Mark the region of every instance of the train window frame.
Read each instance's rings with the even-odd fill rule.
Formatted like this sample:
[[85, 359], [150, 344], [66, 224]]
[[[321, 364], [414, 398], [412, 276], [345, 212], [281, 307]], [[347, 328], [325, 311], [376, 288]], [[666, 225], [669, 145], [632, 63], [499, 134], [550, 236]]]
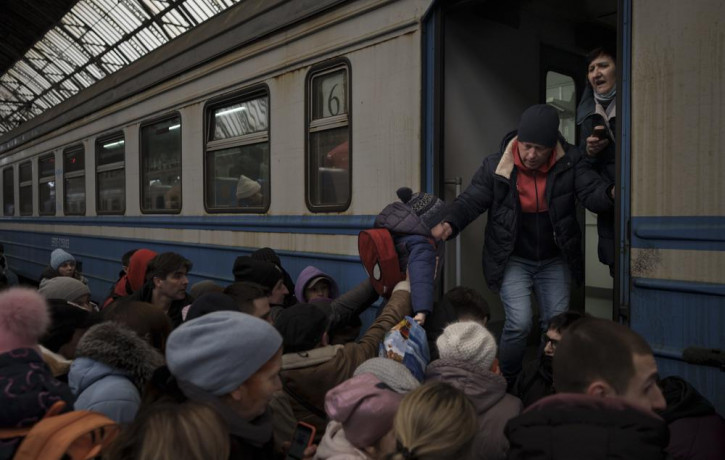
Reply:
[[[562, 136], [571, 144], [576, 145], [577, 141], [578, 127], [576, 123], [576, 115], [579, 99], [579, 90], [577, 81], [575, 76], [570, 74], [570, 72], [564, 69], [549, 67], [543, 70], [543, 82], [545, 94], [544, 97], [545, 103], [555, 108], [559, 114], [560, 121], [559, 130]], [[558, 99], [549, 95], [550, 85], [549, 87], [550, 74], [556, 74], [556, 76], [570, 80], [570, 85], [573, 87], [571, 100]], [[567, 112], [566, 104], [573, 103], [571, 110], [571, 117], [564, 117]], [[563, 86], [559, 85], [559, 90], [560, 94]]]
[[[95, 142], [95, 164], [96, 186], [95, 190], [96, 202], [96, 215], [125, 215], [126, 209], [126, 175], [125, 160], [126, 156], [125, 145], [125, 135], [123, 131], [119, 131], [108, 135], [98, 137]], [[121, 192], [122, 202], [120, 210], [108, 210], [100, 208], [103, 201], [101, 195], [102, 191], [101, 186], [104, 182], [100, 176], [105, 173], [115, 172], [116, 171], [122, 171], [122, 194]], [[101, 159], [101, 149], [116, 143], [123, 143], [123, 160], [103, 163]]]
[[[63, 214], [66, 216], [82, 216], [86, 215], [86, 208], [87, 198], [85, 177], [86, 153], [85, 146], [82, 144], [75, 144], [62, 150], [63, 172]], [[68, 185], [69, 181], [76, 179], [81, 179], [82, 189], [82, 206], [76, 211], [72, 210], [69, 199], [69, 193], [71, 189]], [[70, 171], [67, 163], [69, 156], [80, 153], [83, 163], [79, 169]]]
[[[15, 204], [15, 187], [14, 166], [10, 165], [2, 169], [3, 187], [3, 216], [14, 216], [16, 211]], [[10, 194], [6, 193], [9, 188]], [[8, 171], [10, 176], [8, 181]], [[9, 208], [12, 212], [7, 212]], [[7, 186], [9, 181], [9, 187]], [[9, 196], [11, 200], [8, 200]]]
[[[204, 154], [203, 161], [204, 193], [203, 204], [206, 212], [212, 214], [224, 213], [229, 214], [266, 214], [271, 206], [271, 177], [272, 173], [271, 148], [272, 127], [271, 122], [271, 92], [267, 84], [259, 84], [251, 87], [209, 100], [204, 107]], [[266, 158], [267, 170], [265, 175], [260, 165], [260, 171], [251, 180], [261, 184], [260, 190], [262, 198], [261, 204], [240, 205], [238, 200], [236, 206], [213, 206], [214, 194], [210, 187], [211, 178], [216, 183], [217, 176], [211, 177], [211, 163], [216, 153], [236, 148], [242, 149], [246, 147], [259, 146], [266, 143]], [[214, 139], [215, 125], [215, 117], [220, 109], [253, 101], [266, 98], [267, 105], [266, 120], [266, 129], [222, 139]], [[239, 183], [234, 182], [235, 188]]]
[[[139, 126], [139, 133], [138, 137], [139, 147], [139, 174], [140, 178], [139, 185], [139, 206], [142, 214], [180, 214], [183, 208], [183, 202], [182, 198], [183, 190], [183, 179], [182, 175], [183, 167], [183, 149], [182, 134], [184, 126], [183, 120], [180, 112], [177, 111], [152, 119], [142, 122]], [[178, 208], [168, 209], [148, 208], [144, 206], [144, 201], [146, 197], [144, 193], [144, 185], [147, 180], [147, 172], [144, 167], [144, 129], [154, 125], [157, 125], [174, 119], [178, 119], [178, 129], [175, 124], [167, 127], [167, 132], [171, 130], [178, 130], [179, 134], [178, 157], [178, 186], [179, 203]], [[168, 193], [173, 187], [173, 186], [166, 192]]]
[[[32, 176], [33, 162], [29, 160], [19, 164], [18, 173], [19, 198], [18, 209], [19, 216], [33, 216], [33, 181]], [[23, 199], [24, 191], [30, 194], [30, 206], [28, 207], [29, 211], [23, 212]], [[23, 171], [27, 166], [29, 169], [29, 179], [23, 180]]]
[[[344, 212], [349, 208], [352, 201], [352, 160], [353, 156], [352, 143], [353, 136], [352, 85], [352, 67], [348, 58], [336, 58], [311, 67], [306, 76], [305, 87], [305, 200], [308, 210], [314, 213]], [[338, 175], [338, 179], [347, 179], [347, 196], [345, 202], [330, 204], [316, 204], [312, 199], [313, 188], [320, 190], [323, 186], [319, 185], [319, 181], [313, 181], [315, 175], [319, 179], [322, 167], [316, 166], [320, 161], [312, 161], [311, 154], [320, 152], [313, 152], [312, 143], [312, 136], [317, 133], [343, 128], [347, 128], [347, 174], [343, 176]], [[346, 114], [326, 117], [313, 118], [315, 91], [314, 85], [316, 78], [335, 73], [341, 70], [345, 71], [346, 87]], [[313, 166], [318, 174], [313, 174]], [[337, 145], [343, 145], [343, 142]]]
[[[57, 167], [56, 163], [55, 152], [50, 152], [52, 153], [45, 154], [38, 157], [38, 178], [37, 185], [38, 207], [38, 216], [55, 216], [57, 213], [57, 180], [56, 173]], [[52, 202], [52, 211], [43, 211], [43, 205], [41, 202], [43, 195], [40, 188], [46, 184], [50, 184], [47, 186], [55, 188], [54, 199]], [[42, 173], [41, 163], [47, 160], [52, 160], [53, 164], [54, 164], [52, 174], [45, 175], [41, 175]]]

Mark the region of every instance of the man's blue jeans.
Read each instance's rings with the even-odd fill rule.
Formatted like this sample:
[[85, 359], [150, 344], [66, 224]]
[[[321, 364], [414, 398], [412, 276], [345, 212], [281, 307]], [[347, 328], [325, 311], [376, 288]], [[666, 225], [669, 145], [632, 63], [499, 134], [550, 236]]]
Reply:
[[560, 257], [538, 261], [512, 256], [507, 264], [504, 273], [500, 296], [505, 312], [505, 320], [499, 347], [499, 358], [501, 372], [511, 384], [521, 370], [528, 337], [532, 326], [532, 314], [531, 298], [532, 288], [535, 293], [540, 312], [540, 325], [542, 332], [546, 332], [550, 318], [568, 310], [570, 297], [571, 275], [567, 263]]

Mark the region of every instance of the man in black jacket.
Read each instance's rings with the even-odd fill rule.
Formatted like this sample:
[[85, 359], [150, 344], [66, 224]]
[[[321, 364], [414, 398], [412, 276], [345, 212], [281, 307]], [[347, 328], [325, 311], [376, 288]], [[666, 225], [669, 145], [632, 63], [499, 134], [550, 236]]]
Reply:
[[163, 309], [171, 319], [174, 328], [182, 324], [182, 309], [193, 302], [193, 298], [187, 294], [188, 280], [187, 276], [192, 266], [191, 262], [180, 255], [172, 252], [159, 254], [149, 261], [146, 273], [146, 281], [142, 288], [130, 296], [129, 300], [137, 300], [150, 303]]
[[551, 318], [547, 332], [542, 336], [543, 348], [538, 358], [525, 364], [512, 389], [512, 394], [520, 398], [525, 408], [546, 396], [554, 394], [552, 365], [553, 358], [564, 331], [574, 322], [584, 317], [580, 312], [572, 311], [567, 311]]
[[612, 200], [606, 183], [594, 172], [579, 171], [577, 164], [581, 156], [578, 148], [567, 143], [558, 133], [559, 119], [555, 108], [547, 105], [536, 105], [527, 109], [522, 115], [518, 131], [505, 136], [500, 152], [486, 158], [467, 189], [452, 203], [449, 213], [432, 231], [434, 237], [444, 240], [457, 234], [484, 212], [488, 212], [483, 254], [483, 268], [490, 290], [500, 293], [506, 316], [499, 349], [501, 371], [511, 385], [519, 372], [532, 322], [531, 293], [535, 291], [540, 309], [541, 331], [546, 331], [549, 318], [568, 310], [572, 277], [578, 282], [583, 281], [583, 260], [580, 229], [576, 219], [576, 198], [586, 195], [591, 210], [611, 207]]
[[642, 337], [625, 326], [605, 319], [585, 318], [575, 322], [564, 332], [553, 360], [554, 382], [558, 394], [541, 399], [507, 424], [505, 432], [510, 444], [508, 459], [535, 459], [622, 458], [644, 460], [659, 460], [667, 458], [664, 450], [668, 442], [667, 424], [653, 411], [665, 409], [665, 400], [657, 382], [657, 366], [650, 347]]

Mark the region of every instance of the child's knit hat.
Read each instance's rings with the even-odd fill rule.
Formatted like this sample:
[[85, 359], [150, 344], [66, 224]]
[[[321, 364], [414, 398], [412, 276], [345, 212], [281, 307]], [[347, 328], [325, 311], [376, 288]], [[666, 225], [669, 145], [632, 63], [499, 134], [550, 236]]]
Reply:
[[443, 219], [446, 207], [445, 202], [434, 195], [423, 192], [413, 193], [411, 189], [407, 187], [401, 187], [396, 192], [401, 201], [409, 206], [428, 228], [432, 228], [436, 225]]

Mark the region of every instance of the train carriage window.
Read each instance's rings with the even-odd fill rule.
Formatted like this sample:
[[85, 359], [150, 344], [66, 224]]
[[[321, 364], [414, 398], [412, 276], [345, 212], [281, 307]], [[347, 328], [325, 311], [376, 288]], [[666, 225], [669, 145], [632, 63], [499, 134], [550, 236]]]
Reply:
[[64, 215], [85, 215], [86, 211], [85, 184], [85, 151], [83, 145], [77, 145], [64, 150], [63, 154], [64, 184]]
[[125, 142], [122, 132], [96, 140], [96, 208], [97, 214], [123, 214], [125, 210]]
[[205, 207], [210, 212], [264, 212], [269, 208], [270, 192], [269, 107], [269, 96], [266, 88], [246, 93], [240, 96], [210, 105], [206, 110], [208, 127], [205, 160]]
[[33, 214], [32, 197], [32, 165], [31, 161], [26, 161], [28, 162], [21, 163], [19, 167], [19, 211], [21, 216], [29, 216]]
[[349, 64], [338, 64], [314, 70], [308, 75], [307, 94], [308, 115], [307, 120], [307, 152], [306, 198], [309, 209], [314, 212], [323, 212], [344, 211], [349, 205], [351, 198], [351, 152], [350, 148], [351, 116], [349, 108], [350, 90], [350, 81]]
[[141, 210], [145, 213], [178, 213], [181, 209], [181, 119], [178, 115], [141, 126]]
[[570, 76], [553, 71], [547, 71], [546, 76], [546, 103], [556, 108], [559, 113], [560, 121], [560, 132], [569, 143], [575, 144], [576, 140], [576, 125], [575, 121], [576, 105], [576, 89], [574, 79]]
[[55, 166], [55, 155], [52, 153], [39, 158], [38, 163], [38, 211], [39, 215], [56, 215], [56, 189]]
[[14, 174], [13, 167], [11, 166], [3, 169], [3, 216], [13, 216], [15, 211], [14, 196]]

